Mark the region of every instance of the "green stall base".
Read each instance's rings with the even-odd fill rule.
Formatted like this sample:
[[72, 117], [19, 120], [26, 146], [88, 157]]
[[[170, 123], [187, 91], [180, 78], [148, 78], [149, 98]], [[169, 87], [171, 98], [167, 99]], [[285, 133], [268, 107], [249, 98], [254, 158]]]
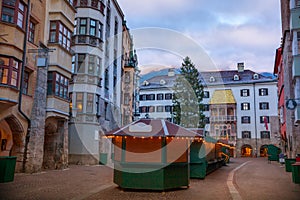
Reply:
[[0, 183], [7, 182], [12, 182], [14, 180], [14, 176], [16, 163], [16, 157], [14, 156], [1, 156], [0, 159]]
[[104, 165], [108, 164], [107, 163], [108, 154], [106, 153], [100, 153], [100, 159], [99, 164]]
[[206, 168], [207, 170], [207, 162], [202, 162], [204, 163], [190, 163], [190, 178], [197, 178], [204, 179], [207, 173]]
[[156, 190], [160, 190], [158, 191], [172, 189], [183, 187], [189, 187], [189, 167], [188, 163], [173, 163], [169, 165], [165, 166], [158, 164], [134, 163], [121, 163], [115, 162], [114, 177], [114, 182], [122, 188], [127, 189], [135, 189]]
[[292, 164], [292, 179], [294, 183], [299, 184], [300, 184], [300, 162], [296, 162], [295, 164]]
[[292, 172], [292, 163], [293, 165], [296, 161], [296, 159], [294, 158], [286, 158], [285, 161], [285, 171], [288, 172]]
[[271, 144], [272, 145], [268, 145], [267, 147], [268, 151], [268, 160], [271, 161], [279, 161], [279, 154], [281, 153], [281, 149], [277, 147], [276, 146]]

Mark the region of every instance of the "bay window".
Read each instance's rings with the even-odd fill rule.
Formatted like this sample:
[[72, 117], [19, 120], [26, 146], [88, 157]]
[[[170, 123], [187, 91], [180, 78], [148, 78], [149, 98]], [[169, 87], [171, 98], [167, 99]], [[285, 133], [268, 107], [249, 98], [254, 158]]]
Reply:
[[0, 57], [0, 84], [3, 84], [12, 86], [17, 87], [18, 85], [19, 70], [21, 62], [18, 61], [13, 58], [5, 57]]
[[2, 10], [1, 19], [2, 21], [10, 23], [15, 24], [21, 28], [23, 29], [25, 26], [26, 5], [21, 1], [19, 0], [2, 0]]
[[69, 51], [70, 51], [71, 32], [66, 26], [59, 21], [51, 21], [50, 24], [50, 29], [49, 42], [52, 43], [59, 43], [61, 46]]

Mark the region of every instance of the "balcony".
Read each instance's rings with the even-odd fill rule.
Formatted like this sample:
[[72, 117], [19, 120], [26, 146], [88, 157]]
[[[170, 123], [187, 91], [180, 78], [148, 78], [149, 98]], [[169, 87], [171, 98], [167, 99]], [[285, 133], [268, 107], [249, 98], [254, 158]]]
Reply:
[[237, 121], [237, 117], [235, 116], [230, 116], [226, 115], [228, 116], [211, 116], [210, 118], [210, 122], [233, 122]]

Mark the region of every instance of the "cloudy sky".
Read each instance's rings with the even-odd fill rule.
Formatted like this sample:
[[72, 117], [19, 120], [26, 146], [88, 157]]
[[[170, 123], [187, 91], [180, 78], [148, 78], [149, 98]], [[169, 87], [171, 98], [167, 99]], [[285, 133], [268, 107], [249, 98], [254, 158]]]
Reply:
[[[125, 15], [125, 18], [136, 43], [140, 66], [143, 72], [163, 66], [180, 66], [182, 59], [186, 55], [173, 49], [169, 50], [158, 46], [156, 49], [156, 44], [148, 48], [144, 44], [140, 46], [139, 41], [141, 36], [139, 30], [143, 29], [147, 32], [148, 28], [165, 29], [176, 34], [180, 34], [185, 37], [194, 42], [210, 57], [217, 69], [236, 69], [237, 62], [244, 62], [246, 68], [261, 72], [265, 71], [272, 72], [273, 70], [275, 49], [279, 47], [281, 35], [280, 14], [280, 9], [279, 0], [228, 0], [224, 1], [216, 0], [118, 0], [119, 3]], [[175, 36], [169, 43], [179, 44], [188, 48], [180, 37]], [[156, 40], [152, 37], [159, 37], [163, 34], [159, 31], [157, 33], [153, 32], [151, 40]], [[167, 40], [166, 38], [160, 38], [161, 42]], [[148, 38], [148, 35], [142, 38]], [[196, 52], [200, 54], [204, 52]], [[197, 61], [193, 63], [199, 64]]]

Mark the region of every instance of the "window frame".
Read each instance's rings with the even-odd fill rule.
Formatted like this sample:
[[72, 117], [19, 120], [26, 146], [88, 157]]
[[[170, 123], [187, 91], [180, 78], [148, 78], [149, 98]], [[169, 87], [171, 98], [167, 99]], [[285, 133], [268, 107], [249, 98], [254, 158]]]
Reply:
[[[68, 51], [72, 50], [71, 49], [71, 31], [59, 20], [52, 20], [50, 21], [49, 36], [49, 43], [56, 43]], [[55, 24], [55, 28], [52, 27], [52, 24]], [[54, 39], [53, 37], [54, 35]]]
[[[3, 74], [4, 69], [6, 72], [6, 76], [1, 75], [0, 85], [1, 84], [11, 86], [17, 88], [19, 84], [19, 80], [21, 64], [23, 62], [21, 62], [17, 60], [12, 57], [4, 56], [0, 55], [0, 59], [2, 58], [8, 61], [5, 65], [5, 60], [0, 66], [0, 68]], [[6, 82], [3, 82], [3, 77], [6, 77]]]
[[209, 91], [204, 91], [203, 94], [203, 98], [210, 98], [210, 94]]
[[35, 29], [36, 24], [31, 20], [30, 19], [28, 30], [28, 41], [32, 43], [36, 42], [35, 41], [35, 31], [36, 27]]
[[248, 102], [245, 102], [241, 103], [241, 110], [250, 110], [250, 103]]
[[[69, 100], [68, 90], [69, 84], [69, 79], [65, 76], [55, 71], [50, 71], [49, 73], [48, 71], [47, 84], [47, 95], [52, 95], [61, 98], [65, 100]], [[51, 75], [51, 79], [50, 77]]]
[[[27, 9], [27, 6], [23, 1], [19, 0], [15, 0], [13, 4], [11, 1], [5, 3], [5, 0], [2, 0], [1, 17], [1, 21], [4, 22], [12, 24], [14, 24], [24, 30], [25, 26], [25, 22]], [[21, 26], [19, 23], [19, 16], [22, 16]], [[4, 16], [7, 16], [11, 18], [8, 20], [6, 20]], [[5, 10], [5, 9], [9, 9], [13, 14], [6, 11]], [[23, 6], [23, 10], [19, 8], [21, 4]], [[11, 4], [8, 4], [9, 3]]]
[[250, 90], [248, 89], [241, 89], [240, 92], [240, 96], [243, 97], [249, 97], [250, 95]]
[[242, 116], [241, 119], [241, 123], [244, 124], [250, 124], [251, 122], [251, 117], [249, 116]]
[[268, 88], [260, 88], [259, 91], [259, 96], [268, 96]]
[[269, 110], [269, 102], [260, 102], [259, 105], [259, 109], [262, 110]]
[[[251, 131], [242, 131], [242, 139], [251, 139]], [[249, 136], [247, 137], [244, 136]]]

